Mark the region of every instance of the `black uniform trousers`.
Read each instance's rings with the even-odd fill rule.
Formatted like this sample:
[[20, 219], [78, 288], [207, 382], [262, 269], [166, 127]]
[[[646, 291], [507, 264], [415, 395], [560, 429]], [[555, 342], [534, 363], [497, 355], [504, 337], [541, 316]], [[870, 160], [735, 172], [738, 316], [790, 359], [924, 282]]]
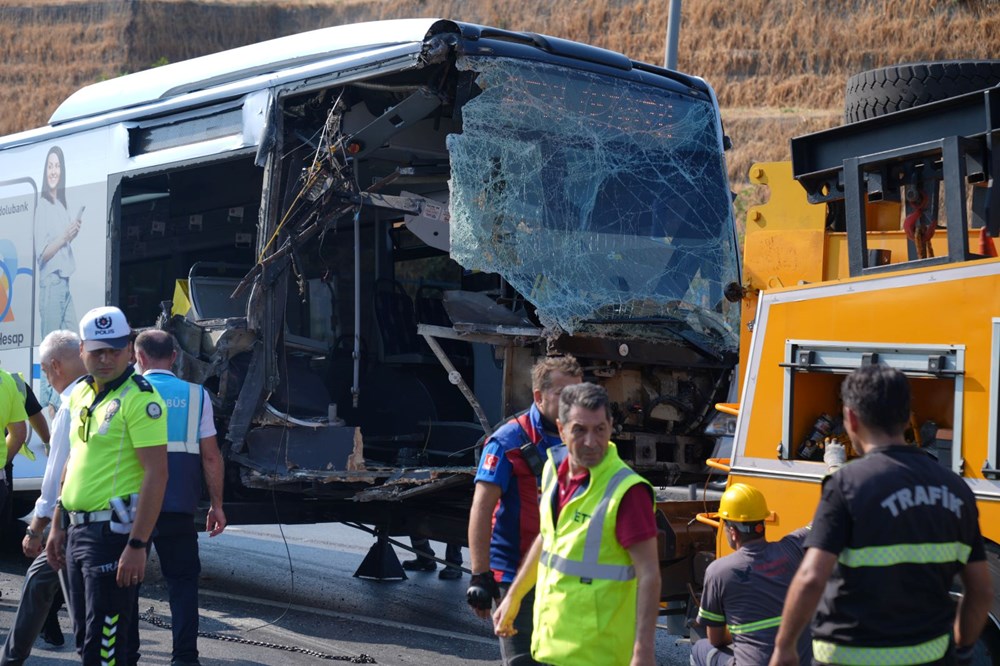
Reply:
[[[198, 548], [198, 539], [193, 514], [166, 512], [160, 514], [151, 543], [156, 550], [163, 576], [167, 584], [170, 608], [173, 642], [171, 664], [198, 664], [197, 640], [199, 628], [198, 583], [201, 570]], [[138, 627], [134, 627], [128, 663], [133, 665], [139, 662], [139, 644]]]
[[77, 651], [81, 654], [84, 666], [103, 666], [123, 663], [123, 657], [128, 654], [132, 626], [137, 620], [133, 613], [137, 602], [137, 586], [118, 587], [116, 580], [118, 561], [127, 545], [129, 536], [111, 532], [108, 521], [69, 527], [66, 552], [70, 610], [73, 615]]

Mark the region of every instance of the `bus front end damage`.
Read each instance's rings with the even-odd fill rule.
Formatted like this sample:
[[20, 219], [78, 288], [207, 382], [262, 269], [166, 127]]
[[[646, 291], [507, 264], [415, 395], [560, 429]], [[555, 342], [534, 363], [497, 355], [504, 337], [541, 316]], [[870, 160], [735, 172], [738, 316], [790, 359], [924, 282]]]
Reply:
[[[403, 523], [432, 509], [459, 533], [481, 444], [495, 426], [531, 403], [530, 367], [540, 356], [571, 353], [612, 395], [615, 439], [624, 458], [658, 486], [699, 475], [718, 441], [705, 433], [717, 403], [726, 399], [736, 360], [738, 308], [723, 295], [740, 274], [718, 111], [711, 89], [700, 80], [629, 61], [617, 54], [545, 38], [442, 22], [427, 36], [421, 57], [365, 77], [321, 85], [308, 81], [275, 94], [268, 115], [267, 141], [255, 158], [263, 170], [255, 262], [249, 268], [210, 267], [188, 279], [192, 308], [164, 319], [185, 350], [185, 376], [213, 387], [231, 483], [248, 499], [265, 490], [329, 500], [322, 512], [330, 519], [356, 520], [369, 509]], [[229, 311], [221, 316], [192, 306], [210, 294]]]

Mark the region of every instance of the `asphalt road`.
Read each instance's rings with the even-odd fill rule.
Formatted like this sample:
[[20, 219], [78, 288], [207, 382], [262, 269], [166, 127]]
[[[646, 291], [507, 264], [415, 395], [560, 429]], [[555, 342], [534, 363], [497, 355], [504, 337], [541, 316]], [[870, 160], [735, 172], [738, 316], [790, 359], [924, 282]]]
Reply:
[[[211, 540], [201, 534], [202, 573], [201, 590], [202, 631], [210, 635], [199, 640], [203, 664], [259, 664], [279, 666], [294, 664], [349, 663], [364, 654], [379, 664], [443, 666], [498, 663], [499, 651], [489, 625], [471, 614], [463, 599], [468, 580], [442, 581], [433, 573], [414, 573], [402, 581], [376, 581], [353, 577], [374, 539], [369, 534], [341, 525], [305, 526], [238, 526]], [[140, 609], [155, 622], [144, 621], [141, 625], [143, 664], [169, 664], [170, 633], [156, 624], [170, 621], [166, 593], [154, 552], [147, 581], [141, 591]], [[5, 636], [17, 605], [27, 559], [7, 554], [0, 562], [0, 628]], [[686, 643], [660, 629], [657, 633], [657, 656], [660, 666], [687, 666], [691, 649]], [[76, 655], [68, 646], [55, 651], [39, 641], [28, 663], [38, 665], [77, 663]], [[437, 555], [443, 556], [444, 544], [434, 544]], [[68, 617], [63, 610], [62, 627], [68, 630]], [[401, 560], [409, 555], [400, 549]]]

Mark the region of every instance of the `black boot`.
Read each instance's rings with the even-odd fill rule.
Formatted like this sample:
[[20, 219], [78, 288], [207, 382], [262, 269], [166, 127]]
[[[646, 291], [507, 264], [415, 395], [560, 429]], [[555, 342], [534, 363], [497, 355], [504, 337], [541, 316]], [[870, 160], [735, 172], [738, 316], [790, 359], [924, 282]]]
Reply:
[[430, 572], [436, 570], [436, 563], [435, 561], [425, 557], [419, 556], [413, 559], [406, 560], [401, 563], [404, 570], [411, 571], [417, 571]]

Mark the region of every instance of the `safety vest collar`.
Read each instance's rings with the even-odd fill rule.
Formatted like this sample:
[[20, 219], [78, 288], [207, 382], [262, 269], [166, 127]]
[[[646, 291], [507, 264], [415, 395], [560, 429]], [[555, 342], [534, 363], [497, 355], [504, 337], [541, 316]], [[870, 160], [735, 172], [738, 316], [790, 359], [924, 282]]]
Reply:
[[91, 375], [84, 375], [83, 380], [93, 394], [94, 392], [94, 398], [90, 406], [91, 409], [100, 404], [103, 399], [123, 385], [135, 371], [133, 365], [128, 365], [123, 373], [118, 377], [105, 384], [99, 393], [96, 388], [97, 386], [95, 378]]

